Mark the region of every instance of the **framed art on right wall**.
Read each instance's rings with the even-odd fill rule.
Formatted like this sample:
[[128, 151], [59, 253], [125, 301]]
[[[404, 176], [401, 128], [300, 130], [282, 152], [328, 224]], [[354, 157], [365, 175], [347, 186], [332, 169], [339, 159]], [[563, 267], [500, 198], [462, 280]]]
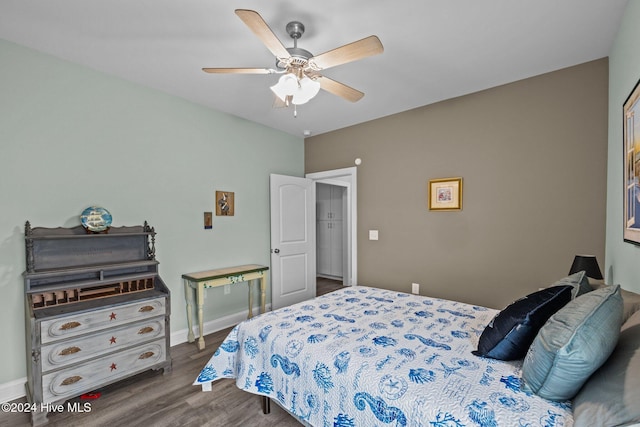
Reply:
[[462, 177], [457, 177], [455, 178], [442, 178], [429, 180], [428, 191], [428, 208], [432, 211], [449, 211], [462, 210]]
[[640, 81], [638, 81], [631, 93], [623, 105], [623, 127], [624, 149], [624, 209], [623, 235], [624, 241], [638, 245], [640, 245]]

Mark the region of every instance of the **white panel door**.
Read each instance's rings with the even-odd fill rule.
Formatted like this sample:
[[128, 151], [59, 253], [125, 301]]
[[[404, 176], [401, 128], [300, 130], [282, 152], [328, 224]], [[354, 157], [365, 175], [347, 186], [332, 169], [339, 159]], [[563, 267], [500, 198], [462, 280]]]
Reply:
[[276, 309], [315, 297], [316, 293], [315, 217], [315, 200], [314, 183], [311, 179], [272, 174], [270, 178], [271, 230], [271, 249], [272, 309]]

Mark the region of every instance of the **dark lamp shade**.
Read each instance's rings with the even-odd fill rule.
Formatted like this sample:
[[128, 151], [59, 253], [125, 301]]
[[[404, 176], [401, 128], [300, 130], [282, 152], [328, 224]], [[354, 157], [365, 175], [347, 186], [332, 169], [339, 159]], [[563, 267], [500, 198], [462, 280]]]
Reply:
[[595, 256], [591, 255], [576, 255], [570, 270], [569, 275], [576, 273], [580, 271], [585, 271], [587, 277], [591, 278], [602, 281], [603, 277], [598, 264]]

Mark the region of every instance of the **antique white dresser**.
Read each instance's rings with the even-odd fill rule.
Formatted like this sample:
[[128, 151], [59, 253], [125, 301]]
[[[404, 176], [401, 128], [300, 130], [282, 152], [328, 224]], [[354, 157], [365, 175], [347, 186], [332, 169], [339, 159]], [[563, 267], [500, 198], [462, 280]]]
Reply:
[[38, 409], [32, 412], [32, 425], [47, 423], [47, 404], [57, 404], [150, 369], [163, 369], [165, 374], [171, 370], [169, 347], [170, 293], [158, 274], [158, 262], [155, 258], [155, 230], [146, 223], [142, 226], [124, 227], [112, 227], [105, 233], [87, 233], [82, 226], [70, 228], [33, 228], [28, 221], [25, 226], [26, 268], [24, 275], [26, 298], [27, 370], [27, 399]]

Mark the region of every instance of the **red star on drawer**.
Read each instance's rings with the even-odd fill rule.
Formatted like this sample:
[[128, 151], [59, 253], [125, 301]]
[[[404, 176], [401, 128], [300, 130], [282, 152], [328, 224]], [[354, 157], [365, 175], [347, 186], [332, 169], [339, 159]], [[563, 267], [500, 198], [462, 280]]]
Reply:
[[111, 371], [112, 371], [117, 369], [117, 365], [114, 363], [112, 363], [110, 367]]
[[114, 320], [116, 319], [116, 315], [113, 311], [109, 316], [109, 320]]
[[109, 341], [110, 341], [110, 344], [115, 344], [116, 342], [116, 337], [112, 336]]

